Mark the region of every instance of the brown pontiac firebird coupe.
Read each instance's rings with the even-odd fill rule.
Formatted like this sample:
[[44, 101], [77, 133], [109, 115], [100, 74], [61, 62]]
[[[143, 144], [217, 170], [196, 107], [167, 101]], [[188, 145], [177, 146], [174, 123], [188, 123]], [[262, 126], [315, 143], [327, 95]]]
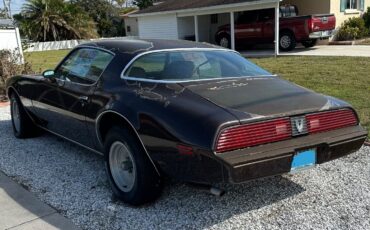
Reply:
[[12, 121], [15, 137], [24, 138], [37, 134], [39, 129], [48, 131], [105, 156], [107, 173], [113, 192], [117, 197], [130, 204], [137, 205], [152, 201], [159, 196], [164, 175], [183, 181], [209, 185], [220, 182], [241, 183], [252, 179], [298, 171], [344, 156], [357, 150], [363, 145], [367, 134], [361, 126], [355, 110], [346, 102], [314, 92], [291, 83], [273, 75], [248, 61], [237, 52], [204, 44], [182, 41], [146, 40], [107, 40], [81, 45], [72, 50], [56, 68], [35, 76], [17, 76], [7, 81], [7, 90], [11, 103]]

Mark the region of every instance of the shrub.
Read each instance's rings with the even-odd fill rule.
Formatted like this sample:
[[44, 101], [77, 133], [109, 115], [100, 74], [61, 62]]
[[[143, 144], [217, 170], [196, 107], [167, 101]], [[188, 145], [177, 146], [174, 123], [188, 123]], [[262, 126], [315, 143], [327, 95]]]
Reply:
[[33, 73], [32, 68], [30, 63], [28, 63], [20, 64], [22, 59], [21, 60], [21, 56], [18, 51], [0, 50], [0, 101], [5, 99], [5, 84], [6, 80], [13, 76], [21, 74], [28, 74]]
[[366, 28], [369, 29], [370, 29], [370, 7], [368, 7], [366, 12], [364, 13], [363, 17], [365, 24]]
[[368, 35], [369, 34], [369, 30], [370, 29], [366, 28], [364, 19], [359, 17], [352, 17], [354, 18], [350, 18], [343, 23], [340, 28], [336, 36], [336, 39], [340, 41], [349, 40], [359, 39], [364, 37]]

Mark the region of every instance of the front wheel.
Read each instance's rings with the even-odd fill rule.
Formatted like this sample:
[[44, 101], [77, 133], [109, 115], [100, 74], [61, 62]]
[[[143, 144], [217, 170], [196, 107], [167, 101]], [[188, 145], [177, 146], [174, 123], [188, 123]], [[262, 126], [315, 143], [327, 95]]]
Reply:
[[14, 135], [17, 138], [23, 139], [24, 138], [31, 137], [35, 136], [39, 134], [39, 128], [35, 126], [33, 122], [25, 110], [19, 99], [16, 94], [13, 93], [10, 97], [11, 117], [12, 124]]
[[290, 51], [294, 49], [295, 49], [296, 45], [296, 40], [294, 36], [291, 32], [282, 32], [280, 36], [279, 45], [281, 50], [284, 51]]
[[151, 202], [158, 198], [161, 192], [162, 188], [161, 178], [157, 173], [153, 165], [136, 138], [132, 136], [132, 134], [125, 129], [117, 127], [113, 127], [109, 132], [105, 143], [106, 159], [106, 168], [110, 184], [114, 195], [119, 199], [126, 203], [136, 206]]
[[305, 48], [309, 48], [314, 47], [317, 43], [317, 39], [313, 39], [311, 40], [303, 41], [302, 44]]

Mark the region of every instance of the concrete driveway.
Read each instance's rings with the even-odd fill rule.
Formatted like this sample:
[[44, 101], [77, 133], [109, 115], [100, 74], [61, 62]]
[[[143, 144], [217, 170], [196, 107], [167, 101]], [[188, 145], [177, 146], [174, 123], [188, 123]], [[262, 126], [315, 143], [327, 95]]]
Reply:
[[[335, 45], [321, 45], [323, 46], [318, 46], [310, 48], [299, 47], [292, 51], [288, 52], [281, 52], [279, 56], [340, 56], [363, 57], [370, 57], [370, 46], [366, 45], [343, 46]], [[245, 51], [241, 52], [243, 56], [248, 57], [261, 57], [274, 56], [274, 51], [270, 49], [263, 49], [259, 50], [255, 50]]]

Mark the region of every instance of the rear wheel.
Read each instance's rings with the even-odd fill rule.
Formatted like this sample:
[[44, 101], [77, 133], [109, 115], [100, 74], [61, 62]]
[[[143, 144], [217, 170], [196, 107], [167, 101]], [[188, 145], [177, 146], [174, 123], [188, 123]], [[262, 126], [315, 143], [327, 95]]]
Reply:
[[10, 97], [11, 113], [12, 126], [13, 128], [14, 136], [18, 138], [23, 138], [32, 137], [38, 135], [40, 132], [39, 128], [35, 126], [33, 122], [25, 110], [18, 97], [13, 93]]
[[105, 142], [106, 162], [106, 168], [110, 184], [114, 195], [119, 199], [129, 204], [136, 206], [151, 202], [158, 198], [162, 189], [161, 178], [160, 178], [151, 162], [136, 138], [131, 135], [126, 129], [115, 127], [109, 131]]
[[230, 36], [226, 34], [222, 34], [219, 38], [218, 42], [219, 46], [226, 48], [230, 48], [231, 46], [231, 40]]
[[304, 47], [309, 48], [314, 47], [317, 43], [318, 40], [317, 39], [313, 39], [311, 40], [303, 41], [302, 44]]
[[284, 51], [290, 51], [294, 49], [295, 49], [296, 45], [296, 40], [294, 36], [291, 32], [281, 32], [280, 36], [279, 45], [281, 50]]

